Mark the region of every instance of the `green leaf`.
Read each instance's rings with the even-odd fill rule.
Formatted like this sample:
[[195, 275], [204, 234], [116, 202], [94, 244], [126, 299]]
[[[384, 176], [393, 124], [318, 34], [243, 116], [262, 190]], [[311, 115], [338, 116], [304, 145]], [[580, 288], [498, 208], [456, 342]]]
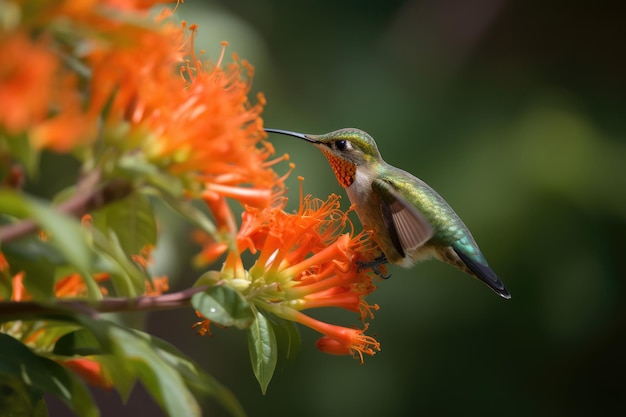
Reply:
[[118, 239], [123, 250], [128, 257], [139, 254], [142, 248], [149, 244], [153, 245], [156, 243], [157, 235], [156, 223], [151, 204], [146, 197], [138, 193], [134, 193], [129, 196], [121, 200], [108, 205], [101, 209], [93, 213], [94, 225], [103, 231], [110, 229], [114, 231]]
[[0, 386], [0, 416], [7, 417], [48, 417], [45, 403], [39, 391], [30, 387], [18, 376], [7, 376], [1, 375]]
[[[201, 411], [194, 395], [209, 395], [216, 399], [223, 407], [236, 417], [245, 417], [245, 411], [232, 393], [175, 348], [163, 341], [148, 334], [131, 329], [103, 319], [95, 319], [49, 303], [34, 303], [41, 304], [41, 309], [31, 308], [39, 312], [31, 314], [35, 318], [40, 318], [80, 324], [85, 328], [68, 334], [59, 339], [52, 353], [56, 355], [97, 354], [91, 357], [102, 364], [113, 384], [125, 401], [128, 397], [136, 380], [140, 380], [161, 407], [171, 416], [201, 416]], [[0, 381], [4, 381], [5, 360], [14, 358], [10, 349], [5, 349], [0, 338]], [[0, 322], [16, 319], [10, 315], [1, 314]], [[28, 351], [26, 347], [8, 336], [0, 334], [18, 344]], [[22, 361], [18, 356], [18, 363], [11, 366], [15, 367]], [[40, 391], [48, 392], [45, 385]], [[81, 416], [90, 414], [76, 413]], [[50, 360], [37, 357], [43, 361]]]
[[199, 368], [197, 364], [184, 356], [184, 354], [168, 343], [154, 336], [141, 332], [136, 332], [138, 336], [146, 339], [153, 347], [158, 355], [168, 362], [172, 366], [177, 369], [189, 387], [195, 392], [212, 396], [228, 411], [234, 416], [239, 417], [245, 417], [246, 413], [233, 393], [208, 374]]
[[80, 222], [76, 219], [58, 212], [52, 207], [33, 200], [29, 202], [29, 211], [34, 220], [42, 226], [51, 236], [51, 242], [63, 255], [67, 259], [69, 263], [75, 266], [80, 270], [85, 271], [89, 271], [93, 257], [81, 227]]
[[60, 338], [55, 345], [53, 351], [55, 355], [71, 357], [74, 356], [91, 356], [91, 359], [97, 361], [105, 370], [107, 376], [111, 378], [112, 384], [118, 392], [124, 402], [127, 401], [134, 386], [136, 379], [135, 372], [128, 365], [128, 360], [124, 357], [117, 357], [111, 354], [107, 354], [100, 344], [100, 342], [91, 331], [85, 328], [82, 328], [73, 332], [67, 334]]
[[[15, 339], [5, 334], [0, 334], [0, 351], [3, 355], [0, 359], [0, 373], [3, 377], [2, 380], [9, 378], [13, 381], [22, 380], [29, 392], [31, 400], [40, 398], [42, 393], [50, 393], [58, 397], [68, 405], [77, 415], [90, 417], [99, 415], [98, 409], [94, 406], [92, 398], [82, 381], [70, 371], [53, 361], [35, 354], [27, 347]], [[35, 403], [31, 403], [31, 408], [35, 409], [39, 406]]]
[[2, 142], [6, 144], [12, 157], [16, 160], [22, 163], [29, 177], [36, 177], [38, 173], [40, 157], [40, 151], [34, 149], [30, 146], [30, 142], [24, 133], [12, 137], [8, 137], [3, 134], [0, 134], [1, 143]]
[[100, 271], [110, 273], [112, 282], [115, 286], [116, 294], [120, 296], [135, 297], [144, 292], [145, 288], [145, 282], [150, 278], [144, 270], [139, 268], [125, 253], [114, 231], [110, 229], [107, 234], [95, 229], [92, 232], [94, 246], [99, 250], [99, 259], [95, 262], [101, 267]]
[[9, 190], [1, 190], [0, 195], [0, 212], [17, 217], [29, 217], [37, 223], [51, 236], [50, 243], [68, 263], [74, 267], [85, 279], [90, 296], [95, 298], [100, 296], [97, 284], [91, 278], [90, 271], [95, 256], [87, 242], [78, 220], [56, 211], [52, 206], [22, 194]]
[[80, 329], [66, 334], [60, 338], [59, 338], [54, 347], [53, 353], [58, 355], [67, 356], [79, 355], [83, 356], [88, 355], [102, 354], [103, 352], [99, 342], [91, 332], [85, 329]]
[[192, 306], [204, 316], [211, 321], [227, 327], [234, 326], [240, 329], [247, 329], [254, 320], [254, 314], [249, 304], [239, 292], [225, 285], [216, 285], [203, 292], [194, 294], [191, 300]]
[[[43, 323], [41, 321], [46, 319], [41, 315], [36, 317], [35, 316], [35, 321], [25, 322], [22, 323], [22, 327], [26, 333], [21, 335], [21, 340], [27, 340], [30, 335], [36, 336], [36, 339], [31, 346], [39, 352], [48, 352], [56, 343], [58, 339], [76, 330], [78, 326], [74, 323], [61, 320], [53, 320]], [[69, 315], [77, 313], [66, 313]]]
[[50, 299], [54, 294], [54, 288], [56, 273], [56, 267], [60, 265], [68, 265], [63, 256], [56, 249], [46, 242], [41, 241], [37, 236], [30, 235], [9, 244], [2, 244], [2, 251], [11, 267], [14, 272], [23, 271], [29, 278], [23, 281], [27, 291], [36, 299]]
[[196, 400], [189, 390], [179, 372], [159, 355], [150, 342], [132, 330], [103, 320], [98, 321], [82, 316], [79, 320], [90, 329], [98, 339], [105, 349], [109, 350], [119, 361], [119, 366], [123, 366], [122, 372], [127, 374], [126, 378], [130, 379], [134, 376], [138, 377], [157, 403], [171, 416], [201, 416], [201, 410]]
[[173, 210], [184, 218], [190, 221], [194, 225], [213, 236], [217, 236], [217, 231], [215, 226], [206, 213], [194, 206], [188, 201], [178, 198], [174, 198], [164, 193], [158, 193], [158, 195], [162, 200], [165, 203]]
[[115, 388], [124, 403], [127, 402], [136, 384], [136, 373], [132, 365], [130, 365], [127, 358], [122, 357], [112, 354], [99, 354], [101, 355], [91, 356], [100, 363], [105, 370], [106, 374], [111, 380], [112, 384]]
[[275, 332], [277, 341], [278, 351], [284, 353], [287, 360], [295, 360], [296, 356], [300, 349], [302, 341], [298, 326], [292, 321], [286, 320], [273, 315], [268, 318]]
[[167, 194], [178, 199], [182, 196], [184, 189], [180, 180], [176, 177], [165, 173], [157, 166], [143, 159], [143, 155], [139, 153], [131, 154], [127, 153], [119, 159], [117, 167], [122, 175], [126, 176], [131, 180], [136, 181], [140, 178]]
[[268, 386], [273, 376], [277, 361], [277, 345], [275, 333], [268, 319], [262, 313], [255, 310], [256, 319], [250, 327], [248, 331], [248, 344], [250, 357], [253, 370], [262, 392], [264, 396]]

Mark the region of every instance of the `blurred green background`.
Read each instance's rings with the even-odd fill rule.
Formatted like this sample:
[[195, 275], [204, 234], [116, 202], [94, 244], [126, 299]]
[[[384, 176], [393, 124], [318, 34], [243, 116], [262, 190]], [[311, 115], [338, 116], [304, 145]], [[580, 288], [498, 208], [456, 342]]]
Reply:
[[[623, 13], [604, 2], [503, 0], [378, 1], [186, 1], [179, 9], [180, 17], [201, 26], [196, 43], [216, 59], [222, 39], [230, 41], [229, 52], [236, 52], [255, 66], [254, 89], [263, 92], [268, 102], [264, 114], [265, 126], [319, 134], [344, 127], [359, 127], [373, 134], [386, 161], [418, 175], [441, 193], [465, 221], [493, 267], [513, 294], [510, 302], [499, 298], [484, 286], [448, 266], [431, 260], [408, 270], [390, 267], [393, 278], [381, 283], [369, 300], [382, 306], [370, 328], [382, 344], [382, 351], [361, 365], [348, 357], [333, 357], [315, 350], [316, 333], [302, 328], [303, 346], [296, 362], [281, 361], [265, 398], [261, 394], [250, 367], [244, 331], [216, 329], [214, 338], [200, 338], [189, 328], [195, 319], [191, 311], [155, 313], [147, 318], [147, 328], [190, 354], [237, 395], [251, 416], [341, 416], [462, 415], [551, 416], [602, 415], [623, 410], [626, 397], [626, 269], [623, 252], [626, 229], [626, 62]], [[289, 153], [297, 168], [288, 183], [293, 208], [298, 196], [297, 174], [305, 177], [304, 191], [325, 199], [332, 192], [342, 194], [346, 208], [350, 205], [322, 155], [307, 144], [287, 137], [272, 136], [278, 154]], [[196, 249], [182, 245], [189, 233], [174, 223], [162, 225], [170, 233], [160, 246], [161, 269], [172, 277], [174, 290], [189, 285], [199, 273], [175, 262], [187, 261]], [[120, 406], [116, 394], [101, 394], [104, 416], [161, 415], [139, 388], [126, 408]], [[354, 316], [329, 311], [327, 318], [357, 324]], [[215, 403], [207, 403], [205, 415], [224, 416]]]

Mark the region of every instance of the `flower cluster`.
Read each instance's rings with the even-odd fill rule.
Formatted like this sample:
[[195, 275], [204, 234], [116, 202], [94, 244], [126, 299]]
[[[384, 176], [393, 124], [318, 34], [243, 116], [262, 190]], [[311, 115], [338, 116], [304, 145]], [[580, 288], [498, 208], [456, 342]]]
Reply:
[[248, 100], [254, 68], [234, 55], [231, 63], [224, 64], [225, 42], [217, 63], [202, 60], [203, 52], [195, 52], [196, 25], [174, 24], [171, 9], [165, 9], [154, 19], [138, 19], [159, 1], [86, 1], [66, 0], [38, 2], [36, 6], [27, 7], [19, 1], [0, 3], [7, 21], [0, 31], [0, 55], [11, 58], [0, 62], [0, 129], [9, 141], [27, 140], [36, 149], [46, 148], [61, 152], [91, 145], [99, 138], [119, 152], [138, 152], [146, 160], [183, 179], [190, 191], [214, 196], [238, 197], [244, 184], [246, 189], [241, 197], [246, 204], [268, 205], [274, 187], [281, 185], [268, 160], [274, 150], [265, 140], [260, 116], [265, 100], [260, 94], [255, 105]]
[[26, 5], [25, 1], [15, 0], [0, 3], [0, 11], [3, 17], [3, 25], [0, 29], [0, 54], [6, 58], [0, 64], [0, 125], [9, 137], [26, 135], [33, 147], [53, 149], [60, 152], [68, 152], [76, 146], [92, 143], [96, 139], [98, 117], [104, 103], [100, 101], [95, 88], [88, 98], [80, 92], [85, 90], [81, 85], [85, 78], [98, 72], [97, 66], [87, 67], [85, 62], [105, 49], [111, 49], [112, 42], [119, 44], [138, 35], [143, 38], [153, 36], [155, 41], [167, 39], [164, 32], [161, 36], [152, 28], [141, 28], [114, 18], [113, 14], [121, 10], [131, 12], [144, 13], [158, 1], [132, 2], [105, 1], [48, 0]]
[[[220, 279], [243, 293], [249, 301], [261, 309], [287, 320], [298, 322], [324, 335], [317, 343], [318, 350], [334, 354], [351, 354], [363, 362], [363, 354], [373, 355], [380, 347], [378, 342], [370, 336], [364, 335], [367, 325], [360, 329], [350, 328], [323, 322], [303, 313], [304, 310], [328, 307], [335, 307], [359, 313], [362, 321], [373, 316], [372, 310], [378, 310], [378, 305], [369, 305], [364, 298], [376, 288], [372, 281], [374, 274], [370, 271], [359, 268], [358, 264], [372, 259], [376, 247], [367, 232], [355, 234], [348, 214], [340, 209], [339, 197], [333, 194], [325, 201], [301, 195], [298, 211], [290, 214], [284, 211], [285, 199], [278, 199], [273, 206], [262, 209], [248, 208], [243, 214], [242, 224], [236, 236], [236, 249], [229, 252], [221, 270]], [[212, 258], [227, 248], [222, 244], [215, 243], [206, 245], [203, 253]], [[247, 251], [258, 256], [254, 264], [246, 271], [240, 254]], [[208, 320], [201, 324], [206, 330]]]

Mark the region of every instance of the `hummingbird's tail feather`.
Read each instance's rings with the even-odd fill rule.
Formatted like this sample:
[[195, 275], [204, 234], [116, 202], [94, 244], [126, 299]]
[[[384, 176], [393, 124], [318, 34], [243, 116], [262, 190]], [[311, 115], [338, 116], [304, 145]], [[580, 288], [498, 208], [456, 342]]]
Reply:
[[461, 251], [453, 247], [455, 253], [460, 258], [476, 277], [490, 287], [495, 292], [502, 297], [509, 300], [511, 297], [510, 293], [508, 292], [503, 283], [489, 266], [475, 261], [473, 260]]

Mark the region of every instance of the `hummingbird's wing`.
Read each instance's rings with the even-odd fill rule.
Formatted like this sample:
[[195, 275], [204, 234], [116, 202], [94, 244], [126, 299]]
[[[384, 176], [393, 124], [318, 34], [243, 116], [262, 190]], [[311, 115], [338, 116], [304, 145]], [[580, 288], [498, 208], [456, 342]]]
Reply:
[[373, 190], [380, 200], [381, 213], [385, 224], [389, 232], [392, 241], [395, 247], [404, 258], [407, 253], [421, 246], [429, 240], [433, 235], [434, 229], [425, 217], [412, 205], [388, 182], [380, 179], [375, 179], [372, 183]]

